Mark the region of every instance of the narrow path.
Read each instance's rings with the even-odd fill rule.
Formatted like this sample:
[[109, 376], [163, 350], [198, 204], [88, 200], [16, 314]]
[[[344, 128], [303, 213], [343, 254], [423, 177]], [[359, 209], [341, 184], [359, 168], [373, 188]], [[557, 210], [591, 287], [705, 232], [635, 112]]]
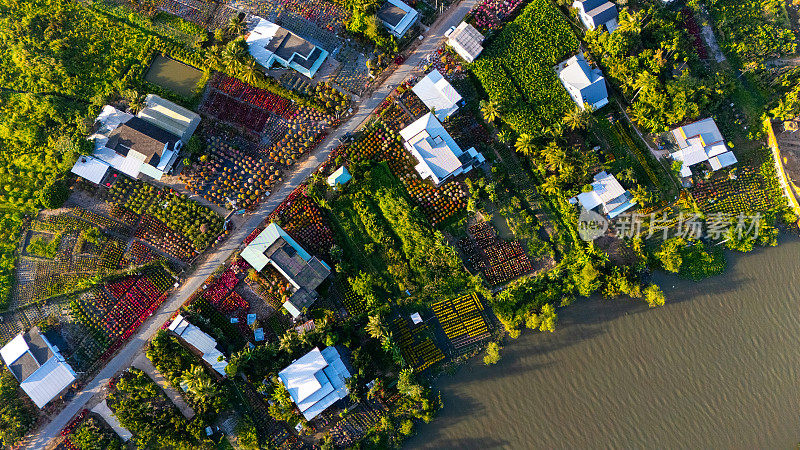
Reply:
[[195, 413], [191, 406], [186, 402], [181, 393], [177, 391], [163, 375], [156, 368], [144, 353], [139, 353], [132, 365], [134, 367], [144, 372], [163, 389], [165, 393], [186, 418], [190, 419], [194, 417]]
[[266, 217], [298, 186], [318, 168], [338, 145], [338, 139], [362, 126], [372, 113], [394, 89], [406, 79], [428, 54], [436, 50], [444, 39], [444, 33], [447, 29], [460, 23], [478, 0], [463, 0], [440, 17], [434, 25], [428, 29], [421, 44], [370, 97], [362, 101], [355, 115], [328, 136], [319, 147], [289, 173], [280, 187], [274, 190], [258, 210], [248, 216], [244, 225], [234, 230], [221, 245], [209, 251], [198, 260], [196, 268], [183, 283], [139, 329], [107, 364], [73, 399], [60, 413], [26, 440], [25, 448], [40, 449], [47, 447], [48, 443], [59, 435], [61, 429], [97, 394], [103, 395], [104, 388], [112, 377], [129, 366], [149, 339], [192, 294], [201, 287], [206, 278], [210, 275], [233, 254], [239, 250], [244, 239], [263, 222]]

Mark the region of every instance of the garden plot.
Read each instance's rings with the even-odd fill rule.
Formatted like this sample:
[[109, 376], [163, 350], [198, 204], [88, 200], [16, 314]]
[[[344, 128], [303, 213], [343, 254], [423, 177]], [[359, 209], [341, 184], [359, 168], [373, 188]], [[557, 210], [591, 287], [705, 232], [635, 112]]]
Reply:
[[73, 324], [80, 325], [83, 331], [71, 333], [69, 345], [75, 352], [66, 356], [69, 361], [84, 370], [111, 353], [132, 335], [144, 321], [150, 316], [167, 297], [167, 293], [174, 283], [174, 277], [159, 266], [147, 268], [141, 275], [130, 275], [94, 288], [71, 301], [70, 310]]
[[343, 45], [335, 55], [335, 59], [341, 63], [339, 70], [333, 78], [333, 83], [352, 94], [361, 95], [369, 82], [369, 69], [366, 64], [367, 58], [353, 47], [349, 45]]
[[412, 324], [407, 317], [399, 317], [392, 324], [392, 334], [399, 348], [404, 359], [409, 366], [413, 368], [415, 372], [421, 372], [445, 358], [442, 351], [437, 347], [432, 338], [432, 333], [424, 323], [418, 324]]
[[475, 292], [452, 300], [444, 300], [432, 305], [435, 316], [445, 334], [450, 342], [457, 351], [467, 348], [476, 343], [481, 342], [490, 336], [487, 322], [484, 316], [484, 309]]
[[[712, 213], [719, 212], [733, 214], [774, 211], [785, 203], [782, 189], [779, 184], [774, 164], [768, 149], [759, 149], [745, 155], [736, 167], [730, 172], [726, 170], [714, 172], [708, 180], [699, 180], [691, 189], [691, 193], [698, 205], [704, 213]], [[730, 177], [729, 173], [733, 173], [734, 177]]]
[[520, 243], [515, 241], [506, 241], [499, 237], [493, 226], [487, 222], [482, 222], [475, 225], [470, 226], [468, 230], [468, 236], [459, 240], [458, 246], [462, 253], [464, 261], [475, 269], [481, 271], [489, 284], [494, 286], [505, 283], [523, 275], [533, 272], [535, 268], [533, 263]]
[[382, 417], [386, 415], [388, 408], [380, 402], [372, 400], [368, 400], [359, 404], [349, 413], [345, 416], [330, 429], [330, 435], [337, 447], [345, 448], [349, 448], [364, 437], [368, 431], [379, 423]]
[[188, 262], [212, 244], [223, 232], [223, 219], [210, 209], [188, 199], [185, 195], [168, 188], [160, 189], [140, 181], [121, 177], [107, 192], [107, 200], [113, 204], [111, 215], [124, 223], [137, 222], [135, 237], [178, 260]]
[[17, 263], [17, 284], [13, 296], [13, 303], [16, 307], [73, 291], [97, 276], [106, 276], [120, 270], [123, 255], [127, 241], [119, 235], [131, 231], [121, 224], [111, 224], [102, 220], [94, 220], [91, 213], [78, 208], [56, 215], [42, 216], [32, 222], [31, 227], [23, 241], [23, 250]]
[[323, 0], [232, 0], [227, 4], [233, 8], [251, 13], [265, 18], [276, 17], [282, 13], [287, 12], [295, 16], [306, 20], [321, 28], [337, 34], [341, 31], [346, 13], [339, 5]]
[[[389, 166], [393, 174], [401, 180], [410, 196], [419, 204], [429, 221], [434, 225], [438, 225], [464, 212], [468, 195], [468, 188], [461, 181], [449, 181], [437, 187], [428, 182], [422, 180], [414, 168], [415, 162], [401, 143], [398, 134], [392, 130], [397, 126], [387, 125], [384, 121], [380, 121], [364, 132], [353, 142], [335, 150], [333, 159], [343, 155], [346, 162], [351, 163], [370, 161], [380, 162], [385, 161]], [[385, 107], [386, 109], [393, 103], [389, 102]]]

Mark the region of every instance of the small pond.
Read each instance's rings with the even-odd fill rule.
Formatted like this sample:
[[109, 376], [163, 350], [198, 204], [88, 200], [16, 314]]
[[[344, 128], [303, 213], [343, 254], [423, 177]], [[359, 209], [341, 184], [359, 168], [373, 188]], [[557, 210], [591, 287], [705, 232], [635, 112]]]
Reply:
[[202, 71], [170, 58], [161, 55], [157, 55], [152, 62], [144, 80], [174, 92], [177, 94], [187, 98], [191, 97], [195, 88], [202, 77]]

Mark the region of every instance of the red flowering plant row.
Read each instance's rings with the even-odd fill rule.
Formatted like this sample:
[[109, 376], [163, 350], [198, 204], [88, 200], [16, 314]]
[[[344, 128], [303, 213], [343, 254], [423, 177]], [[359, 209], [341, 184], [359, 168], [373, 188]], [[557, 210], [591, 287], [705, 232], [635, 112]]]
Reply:
[[215, 305], [218, 311], [223, 314], [231, 314], [237, 311], [242, 310], [247, 310], [249, 307], [249, 303], [245, 300], [236, 292], [232, 291], [229, 295]]
[[239, 281], [238, 277], [232, 268], [228, 268], [223, 274], [213, 281], [213, 283], [207, 287], [204, 297], [216, 306], [224, 299], [225, 299]]
[[287, 120], [291, 119], [297, 112], [297, 108], [287, 99], [266, 90], [254, 87], [230, 76], [219, 74], [212, 82], [212, 86], [218, 90], [229, 96], [247, 103], [260, 109], [266, 110]]

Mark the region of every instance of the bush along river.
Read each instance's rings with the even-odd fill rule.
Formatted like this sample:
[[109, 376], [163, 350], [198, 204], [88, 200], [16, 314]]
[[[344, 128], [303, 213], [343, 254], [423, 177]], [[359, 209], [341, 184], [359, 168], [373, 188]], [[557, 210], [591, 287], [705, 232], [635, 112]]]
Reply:
[[442, 375], [437, 381], [445, 406], [436, 420], [419, 428], [419, 433], [407, 443], [409, 448], [722, 448], [787, 448], [796, 446], [800, 438], [800, 264], [800, 237], [781, 235], [778, 247], [756, 250], [748, 254], [728, 253], [728, 269], [724, 274], [697, 283], [658, 273], [655, 279], [667, 295], [667, 305], [651, 310], [637, 301], [589, 299], [559, 310], [559, 323], [555, 333], [524, 333], [518, 340], [506, 340], [501, 362], [489, 368], [477, 357], [451, 375]]

